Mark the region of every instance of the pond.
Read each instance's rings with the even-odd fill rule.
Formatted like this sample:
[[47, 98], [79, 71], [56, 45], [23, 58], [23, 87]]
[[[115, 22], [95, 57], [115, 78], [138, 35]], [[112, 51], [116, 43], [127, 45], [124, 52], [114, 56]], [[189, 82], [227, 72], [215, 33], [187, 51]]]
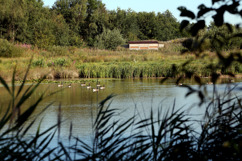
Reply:
[[[187, 111], [187, 115], [194, 117], [197, 119], [202, 118], [204, 112], [204, 108], [198, 106], [199, 100], [198, 95], [193, 95], [186, 97], [185, 96], [188, 90], [184, 88], [175, 85], [175, 80], [168, 80], [165, 84], [161, 84], [159, 79], [127, 79], [123, 80], [117, 79], [100, 79], [101, 85], [105, 85], [105, 89], [98, 92], [94, 92], [86, 87], [78, 83], [73, 83], [70, 88], [67, 84], [63, 84], [63, 87], [58, 87], [58, 84], [41, 84], [33, 95], [27, 101], [24, 106], [28, 107], [31, 104], [38, 99], [44, 91], [46, 94], [46, 98], [39, 105], [34, 114], [35, 116], [42, 111], [47, 106], [51, 104], [49, 108], [39, 117], [40, 121], [42, 118], [41, 127], [42, 131], [57, 123], [57, 117], [60, 106], [61, 108], [61, 113], [63, 122], [61, 126], [61, 131], [60, 135], [63, 141], [67, 141], [70, 133], [70, 125], [72, 122], [72, 135], [77, 136], [83, 140], [90, 140], [93, 135], [93, 131], [92, 126], [97, 114], [98, 107], [98, 103], [111, 94], [115, 94], [115, 96], [109, 101], [111, 108], [119, 109], [120, 113], [117, 117], [124, 120], [128, 119], [138, 113], [140, 118], [149, 117], [152, 108], [154, 112], [159, 108], [165, 112], [173, 107], [174, 103], [177, 109], [181, 107]], [[0, 87], [0, 102], [2, 107], [6, 107], [9, 97], [8, 93], [4, 89], [3, 87]], [[28, 135], [33, 135], [40, 123], [36, 123], [30, 131]], [[217, 89], [223, 92], [227, 84], [219, 84]], [[194, 85], [194, 81], [189, 81], [185, 83], [192, 85], [192, 87], [199, 88], [199, 85]], [[208, 93], [212, 92], [213, 85], [207, 85]], [[240, 85], [241, 80], [236, 80], [237, 89]], [[50, 96], [48, 94], [55, 91], [59, 91], [55, 94]], [[95, 80], [90, 84], [94, 87], [96, 84]], [[240, 90], [234, 91], [238, 94]], [[25, 88], [29, 87], [28, 83]]]

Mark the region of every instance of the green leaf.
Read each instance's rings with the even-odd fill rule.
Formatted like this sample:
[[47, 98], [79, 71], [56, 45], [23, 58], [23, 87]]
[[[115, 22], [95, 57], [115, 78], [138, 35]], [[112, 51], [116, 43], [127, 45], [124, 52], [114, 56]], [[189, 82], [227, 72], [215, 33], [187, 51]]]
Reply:
[[24, 113], [20, 115], [18, 119], [16, 121], [16, 127], [18, 127], [22, 126], [25, 122], [30, 116], [34, 111], [39, 103], [41, 100], [42, 102], [43, 96], [42, 96], [34, 103], [36, 104], [34, 104], [27, 109]]
[[0, 81], [3, 85], [5, 88], [9, 93], [11, 96], [11, 92], [9, 88], [9, 87], [4, 79], [0, 76]]

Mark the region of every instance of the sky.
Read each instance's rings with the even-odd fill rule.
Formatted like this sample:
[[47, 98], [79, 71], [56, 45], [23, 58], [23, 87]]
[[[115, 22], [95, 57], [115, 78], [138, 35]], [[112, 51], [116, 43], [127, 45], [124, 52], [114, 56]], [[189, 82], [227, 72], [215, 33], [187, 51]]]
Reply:
[[[160, 12], [162, 13], [168, 10], [172, 13], [175, 18], [180, 22], [184, 19], [186, 19], [184, 17], [180, 17], [180, 12], [177, 8], [180, 6], [185, 6], [190, 10], [196, 13], [197, 13], [198, 9], [197, 8], [200, 4], [204, 4], [207, 6], [211, 6], [211, 0], [166, 0], [168, 1], [162, 0], [102, 0], [108, 10], [115, 10], [119, 7], [120, 9], [124, 9], [126, 10], [130, 8], [131, 9], [137, 12], [143, 12], [141, 11], [151, 12], [153, 11], [157, 13]], [[241, 23], [241, 18], [237, 16], [231, 16], [228, 14], [226, 14], [225, 21], [232, 23]], [[45, 6], [47, 6], [52, 7], [52, 6], [56, 0], [43, 0]], [[210, 18], [206, 18], [207, 24], [212, 20], [210, 14]]]

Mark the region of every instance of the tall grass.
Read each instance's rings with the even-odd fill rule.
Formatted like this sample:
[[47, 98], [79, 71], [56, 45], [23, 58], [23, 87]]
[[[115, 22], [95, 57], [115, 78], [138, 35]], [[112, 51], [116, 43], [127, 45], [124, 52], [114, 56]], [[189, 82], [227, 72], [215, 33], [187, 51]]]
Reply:
[[[11, 98], [7, 108], [1, 108], [0, 129], [0, 159], [3, 160], [48, 160], [48, 159], [52, 160], [60, 159], [63, 153], [56, 154], [57, 147], [51, 148], [49, 145], [55, 135], [55, 132], [57, 128], [57, 124], [53, 126], [42, 132], [38, 129], [36, 129], [36, 134], [30, 137], [26, 136], [29, 130], [37, 120], [41, 113], [32, 119], [30, 119], [33, 113], [40, 103], [45, 97], [44, 93], [31, 105], [26, 109], [22, 108], [24, 104], [28, 99], [35, 91], [43, 79], [43, 77], [38, 83], [30, 85], [26, 90], [24, 87], [30, 66], [29, 67], [22, 82], [18, 89], [15, 83], [15, 69], [12, 76], [11, 85], [8, 85], [4, 79], [0, 76], [0, 81], [3, 86], [8, 93]], [[30, 120], [30, 124], [26, 124], [26, 120]], [[48, 105], [42, 112], [46, 110], [50, 105]], [[41, 125], [41, 122], [38, 122], [39, 126]], [[8, 109], [4, 112], [3, 109]], [[51, 95], [55, 93], [49, 94]]]
[[[174, 64], [171, 62], [160, 61], [162, 62], [140, 62], [136, 63], [134, 62], [112, 63], [84, 63], [77, 66], [78, 71], [79, 69], [79, 74], [81, 78], [131, 78], [138, 77], [136, 78], [163, 77], [175, 77], [182, 76], [186, 77], [188, 73], [196, 73], [196, 75], [207, 77], [214, 73], [209, 68], [210, 64], [205, 62], [203, 63], [195, 61], [195, 62], [188, 65], [184, 67], [183, 64], [179, 63]], [[237, 74], [241, 72], [241, 64], [234, 63], [228, 70], [223, 70], [223, 68], [218, 68], [216, 73], [223, 74], [227, 74], [232, 73]]]
[[[212, 75], [215, 72], [220, 75], [242, 74], [242, 65], [237, 62], [233, 62], [227, 69], [220, 65], [216, 59], [210, 61], [208, 58], [204, 59], [197, 59], [197, 60], [190, 56], [186, 57], [180, 57], [183, 59], [179, 59], [179, 57], [173, 55], [172, 57], [165, 59], [160, 59], [153, 61], [140, 61], [139, 57], [131, 58], [136, 61], [122, 61], [84, 62], [78, 59], [70, 57], [56, 57], [50, 58], [38, 57], [33, 59], [28, 79], [39, 79], [43, 74], [40, 73], [49, 73], [48, 78], [115, 78], [139, 78], [162, 77], [189, 77], [188, 73], [195, 73], [197, 76], [208, 77]], [[18, 69], [16, 72], [18, 76], [18, 80], [22, 79], [24, 71], [27, 66], [27, 58], [19, 58], [17, 59], [13, 58], [9, 59], [3, 58], [5, 59], [1, 59], [0, 67], [1, 71], [1, 76], [6, 79], [10, 79], [9, 71], [11, 73], [15, 65], [18, 65]], [[216, 71], [211, 70], [211, 65], [216, 66]], [[189, 63], [184, 66], [185, 62], [191, 62]]]

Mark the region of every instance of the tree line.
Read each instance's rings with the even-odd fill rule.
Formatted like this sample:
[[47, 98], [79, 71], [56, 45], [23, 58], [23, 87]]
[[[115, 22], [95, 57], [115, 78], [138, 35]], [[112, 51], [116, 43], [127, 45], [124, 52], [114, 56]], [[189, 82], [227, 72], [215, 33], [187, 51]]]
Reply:
[[[49, 46], [81, 46], [85, 45], [102, 49], [115, 49], [118, 45], [123, 44], [128, 41], [143, 40], [154, 40], [165, 41], [183, 37], [191, 37], [193, 34], [188, 32], [192, 25], [193, 24], [188, 25], [182, 32], [180, 29], [180, 23], [172, 14], [168, 9], [164, 13], [146, 12], [136, 12], [131, 9], [125, 10], [118, 8], [115, 10], [107, 10], [104, 3], [100, 0], [57, 0], [51, 8], [45, 7], [42, 0], [0, 0], [0, 38], [5, 39], [13, 43], [19, 43], [30, 44], [41, 48], [45, 48]], [[232, 29], [241, 34], [241, 30], [233, 26], [229, 28], [225, 26], [219, 27], [211, 23], [210, 25], [205, 27], [202, 33], [208, 35], [207, 38], [208, 44], [205, 48], [209, 47], [214, 48], [220, 40], [219, 36], [221, 33], [231, 33], [227, 31]], [[227, 49], [235, 46], [240, 48], [240, 39], [236, 39], [226, 44], [228, 45]], [[210, 43], [213, 39], [217, 40], [215, 44]]]
[[186, 36], [186, 34], [179, 31], [179, 23], [169, 10], [165, 11], [164, 13], [146, 12], [136, 12], [130, 9], [126, 10], [118, 8], [115, 10], [107, 10], [101, 0], [57, 0], [51, 8], [45, 7], [42, 0], [0, 0], [0, 38], [6, 39], [10, 41], [35, 45], [42, 48], [55, 45], [62, 46], [80, 46], [84, 44], [91, 46], [95, 46], [102, 35], [104, 31], [108, 33], [114, 31], [114, 37], [121, 37], [126, 41], [154, 39], [163, 41]]

